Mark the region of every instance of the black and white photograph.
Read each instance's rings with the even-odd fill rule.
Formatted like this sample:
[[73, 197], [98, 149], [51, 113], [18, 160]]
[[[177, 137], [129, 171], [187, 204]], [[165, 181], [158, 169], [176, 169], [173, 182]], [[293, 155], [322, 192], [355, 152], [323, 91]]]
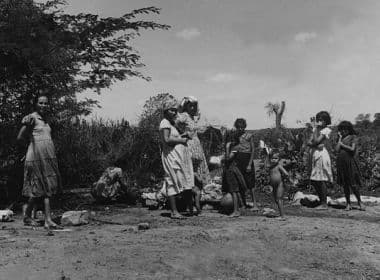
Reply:
[[0, 280], [186, 280], [380, 280], [380, 0], [0, 0]]

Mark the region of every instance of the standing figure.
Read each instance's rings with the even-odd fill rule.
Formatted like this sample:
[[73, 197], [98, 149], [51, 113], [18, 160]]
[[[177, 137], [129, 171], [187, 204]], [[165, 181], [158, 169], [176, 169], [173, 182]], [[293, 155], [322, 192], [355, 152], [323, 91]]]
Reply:
[[61, 180], [54, 145], [51, 136], [51, 129], [47, 121], [48, 109], [48, 98], [45, 96], [41, 96], [37, 99], [36, 106], [36, 111], [24, 117], [22, 121], [22, 126], [17, 138], [18, 141], [29, 141], [29, 144], [25, 159], [24, 176], [24, 183], [22, 192], [28, 199], [28, 203], [25, 212], [24, 225], [38, 226], [32, 215], [32, 211], [39, 202], [43, 200], [45, 213], [45, 222], [44, 227], [48, 229], [53, 228], [58, 228], [58, 225], [52, 221], [50, 207], [50, 198], [61, 190]]
[[283, 197], [285, 190], [284, 178], [289, 176], [288, 172], [286, 171], [284, 167], [285, 161], [284, 156], [278, 154], [274, 154], [272, 158], [272, 164], [269, 169], [269, 182], [273, 189], [273, 197], [275, 202], [278, 207], [279, 211], [279, 217], [277, 218], [284, 219], [283, 201]]
[[222, 188], [223, 192], [230, 193], [232, 197], [233, 211], [230, 215], [230, 217], [239, 217], [240, 215], [241, 198], [247, 190], [246, 182], [244, 177], [240, 171], [236, 159], [237, 150], [235, 149], [239, 142], [239, 137], [233, 137], [230, 142], [227, 143], [226, 148], [226, 154], [224, 159], [223, 172]]
[[338, 142], [336, 146], [336, 151], [338, 152], [337, 161], [337, 183], [341, 186], [343, 186], [346, 200], [346, 210], [352, 210], [350, 199], [350, 192], [351, 190], [357, 199], [360, 210], [364, 210], [364, 207], [361, 202], [360, 194], [359, 189], [361, 186], [361, 176], [359, 167], [358, 163], [356, 159], [357, 145], [357, 140], [356, 133], [351, 122], [347, 121], [343, 121], [338, 125], [338, 129], [339, 135]]
[[330, 156], [325, 146], [327, 141], [330, 137], [331, 129], [327, 126], [331, 124], [331, 118], [328, 112], [324, 111], [320, 111], [316, 116], [316, 122], [317, 122], [310, 140], [309, 140], [308, 144], [311, 148], [311, 170], [310, 179], [311, 183], [316, 190], [320, 201], [320, 205], [316, 209], [324, 210], [328, 208], [327, 205], [327, 188], [326, 184], [333, 181], [331, 161]]
[[[210, 182], [210, 178], [209, 171], [205, 155], [200, 141], [198, 137], [198, 132], [199, 128], [197, 124], [199, 116], [199, 108], [197, 98], [191, 96], [183, 98], [183, 99], [179, 107], [179, 113], [176, 120], [176, 125], [181, 133], [184, 133], [190, 138], [187, 144], [190, 150], [194, 171], [195, 181], [195, 185], [193, 189], [193, 192], [195, 200], [195, 205], [198, 215], [201, 214], [200, 197], [201, 199], [201, 191], [205, 185], [206, 185]], [[190, 211], [192, 214], [192, 207]]]
[[[253, 206], [252, 210], [258, 211], [256, 198], [255, 193], [255, 178], [254, 155], [254, 146], [253, 135], [246, 131], [247, 124], [245, 119], [241, 118], [237, 118], [234, 124], [235, 130], [236, 128], [237, 137], [239, 137], [239, 144], [234, 147], [234, 149], [236, 152], [235, 160], [240, 171], [244, 177], [246, 185], [250, 193], [253, 202]], [[248, 207], [246, 200], [245, 194], [243, 194], [242, 198], [244, 206]]]
[[177, 109], [178, 105], [176, 101], [172, 100], [164, 105], [163, 112], [164, 117], [160, 124], [159, 128], [161, 141], [161, 155], [163, 167], [165, 174], [165, 180], [164, 182], [171, 209], [171, 219], [183, 219], [184, 217], [178, 212], [176, 202], [176, 196], [183, 192], [186, 197], [187, 207], [191, 203], [192, 208], [192, 198], [190, 201], [187, 193], [191, 193], [194, 183], [194, 176], [190, 150], [187, 146], [189, 139], [188, 137], [182, 137], [174, 125], [177, 114]]

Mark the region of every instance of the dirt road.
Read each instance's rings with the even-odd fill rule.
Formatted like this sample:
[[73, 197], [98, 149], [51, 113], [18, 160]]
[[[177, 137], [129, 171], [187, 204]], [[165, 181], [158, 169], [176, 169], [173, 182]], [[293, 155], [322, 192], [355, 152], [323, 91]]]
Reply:
[[[55, 232], [53, 236], [47, 236], [46, 231], [39, 229], [34, 231], [22, 225], [18, 216], [16, 222], [0, 224], [0, 248], [1, 252], [0, 269], [0, 279], [39, 279], [191, 279], [380, 279], [380, 205], [368, 207], [366, 212], [356, 211], [347, 212], [336, 209], [325, 211], [319, 211], [302, 207], [287, 207], [288, 217], [286, 221], [279, 221], [249, 212], [244, 216], [232, 219], [214, 212], [206, 212], [204, 217], [191, 217], [182, 221], [173, 221], [165, 216], [166, 211], [150, 211], [140, 208], [122, 208], [112, 207], [107, 211], [103, 208], [97, 210], [97, 218], [123, 224], [119, 225], [94, 222], [88, 225], [74, 228], [72, 232]], [[140, 222], [149, 222], [152, 228], [144, 231], [136, 231], [132, 226]]]

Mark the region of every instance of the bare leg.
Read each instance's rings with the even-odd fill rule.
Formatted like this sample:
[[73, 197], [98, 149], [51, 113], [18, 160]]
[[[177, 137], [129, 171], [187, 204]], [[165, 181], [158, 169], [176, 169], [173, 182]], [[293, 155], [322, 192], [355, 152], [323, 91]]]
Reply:
[[181, 219], [184, 218], [178, 211], [176, 205], [176, 198], [173, 194], [173, 196], [169, 196], [169, 202], [171, 209], [171, 218]]
[[26, 225], [30, 225], [34, 227], [37, 226], [37, 222], [33, 219], [32, 214], [34, 208], [36, 204], [37, 200], [36, 198], [31, 198], [33, 197], [29, 198], [28, 202], [26, 206], [24, 206], [24, 224]]
[[255, 188], [252, 188], [248, 191], [250, 191], [250, 194], [253, 202], [253, 206], [252, 210], [254, 211], [258, 211], [259, 209], [257, 203], [255, 192]]
[[350, 199], [350, 190], [349, 186], [344, 185], [343, 187], [346, 201], [346, 206], [345, 210], [348, 211], [352, 209]]
[[317, 191], [319, 197], [320, 203], [321, 204], [314, 209], [323, 210], [324, 210], [328, 209], [327, 202], [327, 190], [326, 183], [323, 181], [317, 181], [319, 182], [314, 181], [313, 184], [315, 187]]
[[233, 212], [228, 216], [233, 217], [238, 217], [240, 216], [239, 205], [238, 193], [236, 192], [232, 192], [233, 204]]
[[184, 195], [186, 207], [189, 211], [190, 215], [193, 215], [193, 194], [192, 190], [185, 190], [183, 193]]
[[49, 227], [56, 228], [59, 226], [57, 224], [53, 222], [51, 215], [50, 203], [50, 199], [47, 197], [44, 198], [45, 217], [45, 228], [51, 228]]
[[356, 186], [353, 186], [351, 187], [354, 194], [358, 202], [359, 209], [363, 211], [365, 210], [365, 208], [362, 204], [359, 190], [358, 186], [354, 185]]
[[284, 189], [283, 182], [280, 182], [276, 188], [273, 188], [273, 192], [276, 205], [277, 204], [279, 211], [280, 217], [284, 217], [283, 204], [283, 197]]
[[195, 206], [197, 210], [197, 213], [198, 215], [201, 214], [201, 208], [200, 204], [201, 194], [201, 190], [197, 187], [195, 186], [193, 189], [194, 198]]

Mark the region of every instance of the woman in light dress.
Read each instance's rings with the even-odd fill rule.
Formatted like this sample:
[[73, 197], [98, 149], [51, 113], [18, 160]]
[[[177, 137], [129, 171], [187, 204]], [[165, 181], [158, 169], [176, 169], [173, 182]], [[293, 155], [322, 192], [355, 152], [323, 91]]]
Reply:
[[25, 159], [24, 176], [24, 182], [22, 194], [28, 198], [28, 203], [25, 212], [24, 225], [37, 226], [36, 222], [32, 216], [32, 212], [35, 207], [40, 201], [44, 203], [45, 217], [45, 228], [59, 228], [52, 220], [50, 208], [50, 198], [56, 194], [61, 190], [61, 180], [54, 145], [51, 136], [51, 129], [48, 123], [48, 98], [45, 96], [39, 96], [36, 105], [36, 111], [24, 117], [22, 121], [22, 126], [17, 138], [19, 142], [27, 140], [29, 144]]
[[317, 122], [310, 140], [309, 140], [308, 144], [311, 148], [311, 172], [310, 177], [311, 183], [317, 191], [317, 195], [319, 196], [320, 204], [316, 209], [327, 209], [327, 183], [332, 182], [333, 180], [331, 161], [329, 153], [326, 148], [326, 144], [330, 137], [331, 129], [327, 126], [331, 124], [331, 118], [328, 112], [324, 111], [320, 111], [316, 116], [316, 122]]
[[[190, 138], [187, 144], [191, 153], [191, 157], [194, 170], [195, 181], [195, 185], [193, 189], [193, 192], [195, 200], [195, 206], [197, 211], [197, 215], [201, 214], [201, 208], [200, 204], [201, 192], [202, 188], [210, 182], [210, 178], [209, 171], [205, 155], [200, 141], [198, 137], [199, 125], [198, 127], [199, 113], [199, 108], [198, 101], [194, 96], [189, 96], [183, 98], [179, 107], [179, 113], [176, 120], [176, 125], [180, 132], [180, 133], [184, 133]], [[192, 206], [190, 212], [192, 215]]]
[[171, 219], [183, 219], [184, 217], [178, 211], [176, 203], [176, 196], [183, 193], [188, 206], [193, 202], [189, 200], [194, 184], [194, 176], [190, 150], [187, 145], [189, 138], [185, 133], [182, 137], [175, 126], [175, 120], [177, 116], [177, 110], [178, 104], [175, 100], [171, 100], [164, 104], [163, 111], [164, 118], [162, 120], [159, 127], [161, 142], [161, 155], [163, 167], [165, 174], [165, 178], [164, 182], [171, 209]]

